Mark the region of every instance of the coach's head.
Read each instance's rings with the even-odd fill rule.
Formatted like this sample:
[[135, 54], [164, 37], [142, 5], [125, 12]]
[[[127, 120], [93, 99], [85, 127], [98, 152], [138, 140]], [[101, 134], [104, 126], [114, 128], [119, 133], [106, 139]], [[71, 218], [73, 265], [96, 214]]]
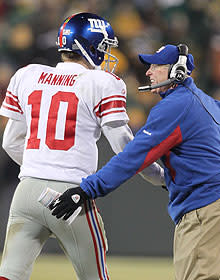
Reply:
[[[163, 46], [157, 51], [153, 54], [139, 54], [139, 58], [141, 62], [147, 66], [146, 77], [147, 75], [150, 79], [151, 85], [156, 85], [160, 83], [169, 79], [170, 78], [170, 74], [172, 70], [173, 65], [178, 61], [179, 55], [178, 47], [173, 45], [165, 45], [167, 46]], [[194, 60], [192, 55], [188, 53], [187, 58], [187, 63], [186, 61], [187, 70], [187, 75], [190, 75], [195, 67], [194, 64]], [[150, 90], [154, 93], [160, 93], [165, 91], [171, 87], [172, 87], [172, 84], [154, 89]]]

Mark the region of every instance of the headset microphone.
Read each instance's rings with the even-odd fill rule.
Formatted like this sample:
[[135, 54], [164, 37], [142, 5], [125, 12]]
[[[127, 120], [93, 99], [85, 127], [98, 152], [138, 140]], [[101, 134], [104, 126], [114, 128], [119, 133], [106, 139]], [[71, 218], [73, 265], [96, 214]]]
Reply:
[[169, 78], [169, 79], [163, 82], [159, 83], [155, 85], [151, 85], [138, 87], [139, 92], [150, 91], [153, 89], [173, 84], [173, 83], [176, 84], [182, 83], [185, 79], [187, 75], [187, 69], [186, 62], [187, 64], [188, 47], [184, 44], [180, 44], [176, 47], [178, 48], [179, 56], [178, 60], [172, 67], [170, 71]]
[[171, 78], [163, 82], [159, 83], [155, 85], [151, 85], [138, 87], [138, 89], [140, 92], [147, 91], [152, 91], [150, 90], [165, 86], [172, 84], [175, 80], [175, 78]]

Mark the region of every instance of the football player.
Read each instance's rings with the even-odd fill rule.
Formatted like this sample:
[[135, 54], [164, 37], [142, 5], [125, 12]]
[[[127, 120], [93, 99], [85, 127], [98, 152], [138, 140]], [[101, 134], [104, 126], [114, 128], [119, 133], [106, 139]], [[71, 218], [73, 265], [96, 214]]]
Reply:
[[[6, 238], [0, 271], [0, 279], [19, 280], [29, 280], [32, 267], [44, 244], [50, 236], [55, 236], [64, 252], [71, 261], [79, 280], [86, 280], [109, 279], [106, 261], [107, 242], [101, 216], [97, 210], [94, 200], [86, 201], [81, 212], [71, 225], [51, 215], [50, 211], [39, 203], [38, 199], [43, 190], [48, 187], [58, 192], [62, 193], [68, 189], [78, 187], [83, 178], [94, 173], [97, 168], [98, 153], [96, 143], [103, 131], [115, 153], [122, 151], [124, 147], [133, 137], [128, 124], [128, 117], [126, 111], [126, 86], [122, 79], [112, 73], [118, 61], [116, 57], [111, 54], [111, 47], [118, 47], [118, 41], [109, 22], [103, 18], [91, 13], [80, 13], [68, 17], [62, 24], [58, 33], [57, 46], [63, 60], [54, 67], [37, 64], [32, 64], [18, 70], [11, 79], [0, 113], [9, 118], [4, 134], [3, 147], [12, 159], [21, 166], [19, 177], [21, 181], [16, 189], [10, 209]], [[163, 169], [154, 162], [148, 169], [144, 170], [142, 175], [155, 185], [162, 185], [164, 181]], [[104, 71], [99, 68], [104, 60]], [[110, 70], [110, 64], [115, 65]]]

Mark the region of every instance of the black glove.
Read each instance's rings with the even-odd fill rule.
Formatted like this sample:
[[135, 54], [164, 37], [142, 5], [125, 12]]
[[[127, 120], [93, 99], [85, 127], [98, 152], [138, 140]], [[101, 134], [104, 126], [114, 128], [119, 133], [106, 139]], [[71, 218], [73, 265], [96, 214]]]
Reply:
[[79, 187], [75, 187], [77, 188], [71, 188], [67, 190], [49, 206], [49, 210], [53, 210], [51, 215], [56, 216], [57, 219], [63, 217], [63, 220], [67, 220], [74, 212], [80, 205], [84, 203], [84, 201], [88, 200], [89, 198], [85, 192]]
[[167, 187], [164, 185], [160, 186], [165, 190], [168, 191]]

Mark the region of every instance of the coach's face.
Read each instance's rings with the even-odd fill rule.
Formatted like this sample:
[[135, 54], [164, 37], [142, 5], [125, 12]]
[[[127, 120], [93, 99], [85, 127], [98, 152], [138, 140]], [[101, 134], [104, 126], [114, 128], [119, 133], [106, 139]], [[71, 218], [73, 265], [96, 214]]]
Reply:
[[[164, 65], [156, 64], [151, 64], [150, 68], [147, 70], [146, 75], [147, 76], [150, 78], [151, 85], [155, 85], [164, 81], [168, 79], [169, 64]], [[165, 91], [169, 88], [169, 86], [165, 86], [163, 87], [162, 87], [154, 89], [151, 90], [152, 93], [158, 94]]]

